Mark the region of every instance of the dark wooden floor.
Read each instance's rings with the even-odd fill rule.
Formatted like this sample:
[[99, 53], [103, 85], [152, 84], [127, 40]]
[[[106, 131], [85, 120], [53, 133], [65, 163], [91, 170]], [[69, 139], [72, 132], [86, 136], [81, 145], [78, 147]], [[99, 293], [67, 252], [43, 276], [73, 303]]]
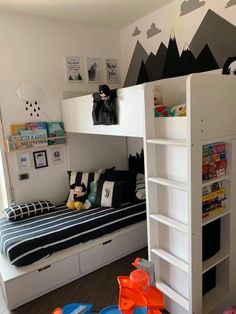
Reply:
[[0, 314], [7, 314], [11, 313], [18, 314], [51, 314], [54, 308], [61, 307], [69, 303], [89, 303], [93, 304], [92, 311], [98, 311], [107, 306], [117, 304], [118, 300], [118, 284], [116, 279], [118, 275], [129, 275], [134, 268], [131, 264], [137, 256], [138, 257], [147, 258], [147, 249], [142, 249], [111, 264], [96, 271], [52, 292], [18, 308], [10, 312], [7, 308], [0, 289]]

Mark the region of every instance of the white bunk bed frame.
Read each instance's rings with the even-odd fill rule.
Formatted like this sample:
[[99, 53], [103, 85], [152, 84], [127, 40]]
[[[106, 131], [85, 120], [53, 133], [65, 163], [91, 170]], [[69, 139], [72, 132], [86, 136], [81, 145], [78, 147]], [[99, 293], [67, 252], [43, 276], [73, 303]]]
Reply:
[[[146, 186], [147, 192], [147, 219], [149, 258], [155, 265], [157, 286], [165, 295], [166, 307], [174, 314], [184, 314], [221, 313], [225, 307], [235, 301], [236, 289], [235, 273], [236, 269], [236, 252], [234, 248], [236, 213], [233, 206], [236, 202], [236, 195], [234, 191], [236, 184], [236, 164], [233, 157], [236, 151], [236, 108], [235, 103], [236, 97], [235, 78], [216, 74], [203, 73], [158, 81], [118, 90], [118, 124], [110, 126], [94, 126], [92, 119], [92, 96], [84, 96], [62, 101], [62, 113], [66, 131], [73, 133], [122, 136], [143, 138], [144, 142]], [[141, 222], [100, 238], [59, 252], [40, 262], [21, 268], [11, 266], [4, 256], [0, 256], [1, 283], [9, 308], [12, 309], [86, 274], [146, 245], [146, 222]], [[230, 197], [226, 212], [211, 219], [222, 219], [222, 248], [215, 258], [202, 263], [202, 227], [206, 222], [202, 222], [201, 203], [202, 182], [201, 177], [201, 149], [203, 144], [217, 142], [225, 140], [228, 149], [230, 176], [226, 176]], [[187, 103], [187, 117], [161, 119], [153, 119], [153, 93], [156, 89], [161, 93], [165, 102], [176, 103]], [[202, 274], [215, 265], [217, 269], [217, 287], [202, 297]], [[166, 193], [164, 189], [171, 191]], [[170, 240], [165, 242], [166, 237]]]
[[[4, 296], [9, 309], [12, 310], [36, 298], [68, 283], [135, 251], [147, 246], [147, 234], [146, 221], [142, 221], [96, 239], [66, 249], [58, 252], [49, 257], [30, 265], [23, 267], [16, 267], [10, 264], [6, 257], [0, 254], [0, 280]], [[131, 88], [119, 89], [117, 103], [119, 124], [110, 126], [93, 126], [92, 115], [92, 95], [63, 100], [62, 103], [62, 115], [68, 137], [68, 154], [70, 169], [82, 169], [91, 170], [97, 167], [102, 167], [98, 159], [104, 159], [102, 164], [107, 167], [115, 165], [122, 169], [127, 166], [128, 162], [127, 143], [126, 137], [143, 137], [144, 123], [143, 86], [135, 86]], [[87, 134], [91, 135], [91, 140], [88, 144], [88, 140]], [[81, 146], [77, 142], [77, 135], [80, 139]], [[80, 147], [85, 147], [86, 144], [86, 152]], [[111, 135], [118, 135], [112, 138]], [[78, 156], [81, 156], [78, 163]], [[104, 150], [100, 148], [104, 145]], [[90, 158], [85, 155], [88, 154]]]

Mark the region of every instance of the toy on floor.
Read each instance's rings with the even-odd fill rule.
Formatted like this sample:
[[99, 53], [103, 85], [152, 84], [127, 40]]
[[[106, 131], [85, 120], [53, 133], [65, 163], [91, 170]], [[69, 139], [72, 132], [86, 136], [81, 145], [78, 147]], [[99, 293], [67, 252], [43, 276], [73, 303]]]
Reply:
[[232, 308], [228, 308], [228, 309], [224, 311], [224, 314], [236, 314], [236, 307], [230, 307]]
[[87, 189], [84, 183], [80, 184], [81, 185], [76, 185], [76, 183], [75, 183], [70, 186], [70, 189], [74, 190], [73, 191], [73, 199], [68, 200], [67, 204], [66, 204], [69, 209], [75, 209], [79, 210], [86, 209], [90, 208], [91, 205], [88, 199], [87, 198]]
[[[119, 285], [119, 294], [118, 305], [113, 305], [105, 308], [101, 310], [99, 314], [160, 314], [162, 313], [158, 310], [164, 309], [164, 298], [162, 293], [155, 287], [154, 265], [150, 262], [144, 259], [136, 258], [133, 264], [137, 269], [131, 272], [129, 276], [118, 276], [117, 278]], [[90, 304], [82, 304], [72, 303], [74, 304], [69, 304], [62, 308], [58, 308], [54, 310], [52, 314], [69, 314], [90, 313], [92, 305]]]

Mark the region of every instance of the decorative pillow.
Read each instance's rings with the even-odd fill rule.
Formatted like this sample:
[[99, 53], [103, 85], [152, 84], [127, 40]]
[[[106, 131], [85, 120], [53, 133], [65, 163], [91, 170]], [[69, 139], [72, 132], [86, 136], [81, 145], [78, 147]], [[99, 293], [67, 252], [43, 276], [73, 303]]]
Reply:
[[46, 213], [54, 210], [55, 206], [55, 205], [48, 201], [38, 201], [34, 202], [28, 203], [23, 204], [13, 205], [10, 207], [2, 210], [5, 216], [11, 221], [15, 221], [20, 220], [31, 217]]
[[96, 181], [91, 182], [90, 187], [90, 192], [88, 196], [88, 200], [90, 201], [92, 207], [93, 206], [96, 204], [97, 185], [97, 181], [98, 183], [97, 179]]
[[136, 187], [135, 191], [136, 197], [140, 200], [144, 200], [146, 199], [145, 190], [145, 179], [144, 174], [138, 173], [136, 177]]
[[102, 172], [102, 169], [100, 169], [96, 172], [88, 172], [72, 171], [68, 171], [69, 177], [69, 184], [70, 186], [75, 183], [79, 186], [79, 184], [80, 186], [83, 182], [86, 187], [87, 189], [87, 194], [91, 193], [90, 192], [90, 185], [92, 181], [100, 180], [99, 179]]
[[116, 182], [99, 180], [97, 184], [96, 204], [97, 206], [106, 207], [120, 207], [121, 203], [122, 192], [124, 188], [124, 182], [118, 181]]
[[134, 202], [135, 200], [135, 175], [129, 171], [127, 170], [120, 170], [106, 169], [105, 173], [100, 175], [100, 179], [106, 181], [110, 181], [115, 182], [120, 181], [124, 182], [124, 192], [122, 196], [122, 202]]

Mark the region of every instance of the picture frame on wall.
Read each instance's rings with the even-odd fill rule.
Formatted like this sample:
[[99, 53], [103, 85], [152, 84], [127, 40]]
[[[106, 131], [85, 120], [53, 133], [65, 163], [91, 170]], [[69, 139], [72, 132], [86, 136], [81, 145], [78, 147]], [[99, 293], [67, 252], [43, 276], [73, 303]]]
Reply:
[[105, 60], [106, 78], [107, 82], [117, 82], [119, 81], [118, 64], [118, 60], [116, 59], [105, 59]]
[[51, 151], [51, 156], [53, 163], [57, 163], [55, 164], [62, 162], [63, 162], [63, 152], [60, 148], [56, 147], [57, 148], [52, 148]]
[[48, 166], [47, 155], [46, 150], [41, 150], [43, 151], [37, 151], [33, 152], [34, 161], [35, 169], [37, 169], [41, 168], [46, 167]]
[[67, 56], [65, 57], [66, 61], [67, 77], [67, 81], [70, 82], [84, 82], [83, 63], [82, 57], [78, 56]]
[[31, 167], [30, 162], [30, 154], [27, 152], [23, 152], [25, 153], [17, 153], [16, 157], [17, 159], [18, 169], [21, 170], [29, 169]]
[[88, 82], [101, 82], [102, 80], [102, 60], [99, 58], [87, 58], [86, 60], [87, 68]]

